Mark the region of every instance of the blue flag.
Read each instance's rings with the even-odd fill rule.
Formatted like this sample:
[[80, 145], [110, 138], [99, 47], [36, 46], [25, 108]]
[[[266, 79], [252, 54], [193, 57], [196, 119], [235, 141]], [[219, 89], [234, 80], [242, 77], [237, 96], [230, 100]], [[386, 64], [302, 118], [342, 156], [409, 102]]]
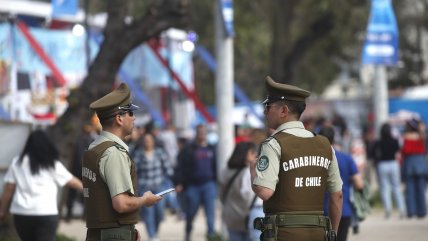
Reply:
[[222, 18], [223, 22], [226, 32], [227, 36], [232, 37], [236, 34], [234, 33], [233, 20], [233, 1], [231, 0], [219, 0], [220, 7], [221, 13]]
[[398, 29], [394, 13], [391, 2], [391, 0], [372, 0], [370, 16], [365, 42], [362, 54], [362, 64], [389, 65], [396, 65], [398, 61]]
[[76, 15], [78, 10], [78, 0], [52, 0], [52, 16], [56, 17], [66, 15]]

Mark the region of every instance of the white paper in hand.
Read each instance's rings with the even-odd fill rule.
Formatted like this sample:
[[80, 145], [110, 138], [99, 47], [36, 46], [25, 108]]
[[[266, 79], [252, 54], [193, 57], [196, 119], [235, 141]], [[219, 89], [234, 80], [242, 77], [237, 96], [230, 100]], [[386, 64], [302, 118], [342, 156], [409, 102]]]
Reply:
[[173, 191], [175, 191], [175, 188], [171, 188], [167, 189], [158, 193], [157, 193], [154, 195], [161, 196], [162, 196]]

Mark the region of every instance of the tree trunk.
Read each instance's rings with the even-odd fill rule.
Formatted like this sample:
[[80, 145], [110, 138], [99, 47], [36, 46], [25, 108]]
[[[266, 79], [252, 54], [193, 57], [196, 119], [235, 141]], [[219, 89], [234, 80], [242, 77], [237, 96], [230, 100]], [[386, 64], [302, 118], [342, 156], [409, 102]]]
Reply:
[[154, 1], [147, 11], [141, 18], [129, 23], [125, 20], [128, 15], [127, 6], [131, 0], [108, 0], [107, 3], [108, 20], [104, 30], [104, 40], [100, 47], [99, 52], [88, 70], [88, 74], [82, 83], [80, 87], [72, 91], [68, 98], [69, 106], [65, 113], [61, 116], [56, 124], [48, 129], [51, 138], [56, 142], [61, 154], [62, 161], [68, 163], [72, 156], [72, 152], [75, 142], [83, 124], [90, 120], [93, 113], [89, 108], [90, 103], [106, 94], [112, 90], [116, 75], [123, 61], [129, 52], [139, 45], [152, 38], [156, 37], [163, 31], [172, 27], [181, 28], [186, 27], [189, 21], [188, 12], [188, 1], [184, 0], [160, 0]]
[[[273, 5], [273, 33], [271, 73], [273, 78], [279, 82], [292, 84], [296, 82], [294, 73], [297, 71], [298, 67], [306, 53], [318, 41], [327, 35], [332, 31], [334, 18], [332, 11], [328, 10], [322, 10], [313, 17], [301, 16], [302, 12], [298, 9], [302, 7], [302, 1], [289, 0], [287, 1], [276, 1]], [[298, 26], [305, 29], [297, 29]], [[310, 12], [306, 12], [303, 14], [310, 14]]]
[[284, 83], [287, 82], [283, 68], [284, 58], [287, 54], [292, 44], [291, 38], [292, 34], [291, 32], [292, 30], [295, 8], [299, 2], [298, 0], [289, 0], [285, 1], [274, 1], [272, 5], [273, 9], [272, 10], [272, 27], [271, 66], [271, 70], [270, 72], [271, 76], [275, 81]]

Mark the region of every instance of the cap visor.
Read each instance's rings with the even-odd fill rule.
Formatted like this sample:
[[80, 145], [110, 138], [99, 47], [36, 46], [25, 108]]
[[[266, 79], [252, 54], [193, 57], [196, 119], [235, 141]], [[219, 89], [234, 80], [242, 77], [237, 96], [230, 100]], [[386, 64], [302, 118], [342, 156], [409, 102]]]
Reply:
[[131, 104], [130, 108], [128, 109], [132, 111], [140, 109], [140, 107], [136, 105], [132, 104]]
[[267, 98], [261, 103], [264, 104], [265, 104], [269, 102], [269, 98]]

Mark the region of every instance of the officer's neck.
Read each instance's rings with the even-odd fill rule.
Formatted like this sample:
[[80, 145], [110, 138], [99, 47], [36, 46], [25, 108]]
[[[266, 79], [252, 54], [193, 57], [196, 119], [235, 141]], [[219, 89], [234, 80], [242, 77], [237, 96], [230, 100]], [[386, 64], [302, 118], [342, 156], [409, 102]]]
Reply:
[[105, 127], [107, 128], [104, 128], [104, 130], [113, 134], [122, 140], [125, 141], [125, 140], [127, 136], [127, 134], [123, 132], [120, 128], [109, 127]]

